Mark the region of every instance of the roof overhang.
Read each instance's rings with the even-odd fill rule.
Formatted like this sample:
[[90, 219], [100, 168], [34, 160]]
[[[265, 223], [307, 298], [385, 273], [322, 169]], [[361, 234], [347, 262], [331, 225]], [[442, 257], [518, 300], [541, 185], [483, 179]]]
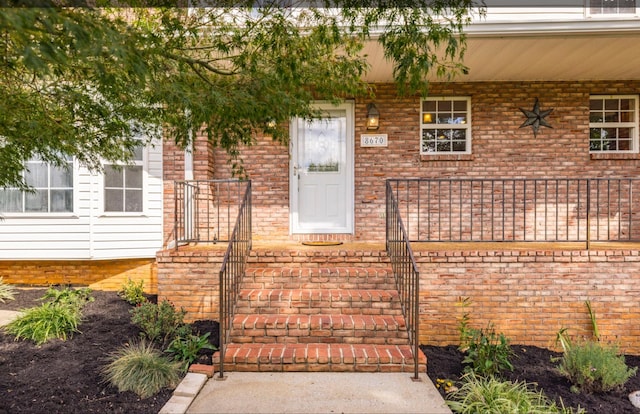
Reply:
[[[568, 22], [502, 23], [474, 23], [466, 28], [467, 40], [467, 49], [463, 62], [469, 69], [469, 74], [459, 76], [453, 80], [462, 82], [499, 81], [625, 80], [640, 79], [640, 21], [591, 21], [587, 20]], [[384, 57], [381, 46], [376, 41], [370, 41], [365, 48], [371, 68], [365, 77], [368, 82], [389, 82], [393, 80], [393, 64]], [[438, 81], [434, 74], [430, 81]]]

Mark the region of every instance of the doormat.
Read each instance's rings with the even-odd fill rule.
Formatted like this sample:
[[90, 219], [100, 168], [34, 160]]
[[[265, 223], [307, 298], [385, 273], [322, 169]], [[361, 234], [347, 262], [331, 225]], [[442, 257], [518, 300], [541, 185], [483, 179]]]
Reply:
[[343, 244], [343, 242], [339, 241], [303, 241], [302, 244], [308, 246], [334, 246]]

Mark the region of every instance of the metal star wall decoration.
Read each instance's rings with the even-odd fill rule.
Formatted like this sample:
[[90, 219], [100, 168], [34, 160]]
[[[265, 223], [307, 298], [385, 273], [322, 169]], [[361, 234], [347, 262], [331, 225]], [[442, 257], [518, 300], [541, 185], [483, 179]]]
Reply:
[[548, 116], [554, 109], [550, 109], [542, 111], [541, 112], [538, 98], [536, 96], [534, 105], [532, 111], [519, 108], [521, 111], [527, 118], [520, 128], [528, 126], [532, 126], [535, 138], [540, 126], [544, 126], [549, 128], [553, 128], [544, 118]]

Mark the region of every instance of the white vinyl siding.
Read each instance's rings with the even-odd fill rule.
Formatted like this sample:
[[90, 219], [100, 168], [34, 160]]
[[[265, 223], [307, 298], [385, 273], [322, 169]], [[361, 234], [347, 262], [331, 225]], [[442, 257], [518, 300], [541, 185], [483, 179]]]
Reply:
[[152, 258], [162, 246], [162, 213], [163, 209], [162, 194], [163, 189], [162, 176], [162, 147], [158, 141], [155, 146], [146, 148], [147, 159], [144, 172], [144, 211], [133, 214], [110, 216], [104, 213], [103, 185], [104, 181], [101, 174], [94, 174], [82, 167], [74, 166], [74, 213], [7, 214], [0, 213], [3, 218], [0, 222], [0, 260], [48, 260]]

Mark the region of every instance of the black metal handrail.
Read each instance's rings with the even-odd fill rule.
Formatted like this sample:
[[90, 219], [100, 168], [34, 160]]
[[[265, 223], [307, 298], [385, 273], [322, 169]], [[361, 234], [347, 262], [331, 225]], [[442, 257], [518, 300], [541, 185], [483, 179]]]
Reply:
[[391, 261], [397, 289], [399, 294], [408, 331], [409, 341], [413, 351], [414, 361], [414, 380], [419, 380], [419, 295], [419, 271], [414, 257], [393, 190], [389, 180], [386, 184], [386, 248]]
[[626, 178], [557, 178], [553, 179], [392, 179], [388, 181], [398, 203], [411, 242], [470, 242], [474, 241], [547, 242], [585, 242], [588, 248], [590, 242], [640, 241], [640, 179]]
[[239, 209], [238, 214], [221, 267], [219, 274], [219, 357], [219, 379], [224, 378], [224, 364], [226, 345], [229, 341], [230, 332], [240, 285], [244, 272], [247, 257], [252, 245], [251, 200], [251, 183], [249, 180]]
[[174, 209], [175, 213], [174, 222], [175, 248], [183, 244], [195, 242], [227, 242], [231, 239], [234, 223], [238, 214], [247, 181], [232, 179], [223, 180], [204, 180], [174, 181]]

